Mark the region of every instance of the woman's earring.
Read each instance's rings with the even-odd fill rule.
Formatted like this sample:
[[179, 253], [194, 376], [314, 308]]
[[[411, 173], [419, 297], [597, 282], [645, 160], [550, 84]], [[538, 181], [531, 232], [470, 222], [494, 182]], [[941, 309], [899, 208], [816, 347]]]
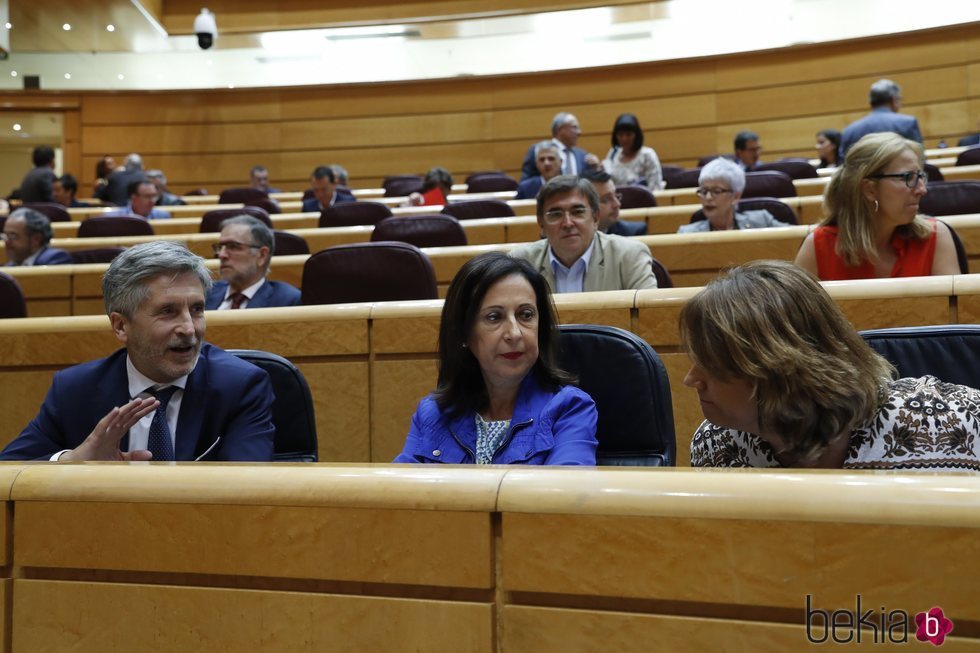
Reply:
[[879, 204], [878, 200], [875, 200], [874, 203], [874, 212], [877, 213], [879, 208]]
[[462, 343], [461, 347], [465, 349], [466, 347], [467, 349], [467, 345], [466, 343]]

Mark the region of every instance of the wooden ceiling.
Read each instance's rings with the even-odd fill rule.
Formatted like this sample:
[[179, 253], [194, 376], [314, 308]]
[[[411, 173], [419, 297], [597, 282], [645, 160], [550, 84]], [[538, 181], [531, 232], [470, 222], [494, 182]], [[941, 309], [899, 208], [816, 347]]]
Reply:
[[308, 0], [107, 0], [95, 3], [73, 0], [9, 0], [10, 52], [151, 52], [165, 37], [155, 23], [172, 36], [191, 34], [195, 17], [204, 5], [216, 14], [220, 37], [216, 44], [218, 48], [244, 47], [257, 33], [270, 31], [393, 23], [415, 23], [528, 14], [596, 6], [625, 5], [650, 6], [649, 2], [640, 3], [616, 0], [601, 3], [583, 0], [497, 0], [493, 2], [456, 0], [409, 0], [404, 2], [369, 0], [336, 0], [314, 4]]

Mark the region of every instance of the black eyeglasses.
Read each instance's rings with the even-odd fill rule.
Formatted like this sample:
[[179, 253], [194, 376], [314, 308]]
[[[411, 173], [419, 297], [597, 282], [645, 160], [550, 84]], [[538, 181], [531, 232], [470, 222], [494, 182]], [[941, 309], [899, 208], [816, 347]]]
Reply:
[[902, 179], [908, 189], [915, 189], [920, 181], [924, 184], [927, 184], [928, 178], [928, 174], [924, 171], [909, 171], [901, 173], [880, 173], [868, 176], [867, 179], [898, 178]]
[[227, 248], [230, 253], [233, 253], [241, 251], [247, 248], [259, 249], [263, 246], [242, 243], [235, 241], [219, 242], [212, 245], [212, 249], [215, 256], [219, 255], [222, 249]]

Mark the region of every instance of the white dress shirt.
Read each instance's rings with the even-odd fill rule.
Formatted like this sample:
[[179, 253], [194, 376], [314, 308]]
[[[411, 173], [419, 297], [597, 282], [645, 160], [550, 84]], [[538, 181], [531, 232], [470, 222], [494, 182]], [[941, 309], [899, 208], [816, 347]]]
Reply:
[[[257, 282], [241, 291], [245, 298], [239, 307], [241, 309], [245, 309], [251, 299], [265, 282], [265, 278], [263, 277]], [[230, 309], [232, 304], [231, 297], [233, 293], [230, 284], [226, 289], [226, 294], [224, 299], [221, 304], [220, 303], [216, 310], [226, 310]]]

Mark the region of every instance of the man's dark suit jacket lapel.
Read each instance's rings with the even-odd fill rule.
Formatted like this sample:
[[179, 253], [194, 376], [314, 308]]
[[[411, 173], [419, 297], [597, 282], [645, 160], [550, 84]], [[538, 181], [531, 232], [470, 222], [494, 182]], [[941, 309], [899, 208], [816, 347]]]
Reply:
[[269, 307], [273, 292], [273, 288], [270, 282], [266, 279], [265, 283], [262, 284], [256, 292], [252, 299], [250, 299], [246, 308], [256, 308]]
[[[198, 444], [201, 438], [202, 424], [205, 413], [208, 383], [207, 364], [204, 351], [202, 346], [202, 352], [194, 369], [189, 376], [182, 397], [175, 441], [175, 459], [180, 460], [194, 460], [197, 456]], [[212, 434], [216, 437], [223, 434]], [[210, 440], [206, 446], [210, 446]]]

